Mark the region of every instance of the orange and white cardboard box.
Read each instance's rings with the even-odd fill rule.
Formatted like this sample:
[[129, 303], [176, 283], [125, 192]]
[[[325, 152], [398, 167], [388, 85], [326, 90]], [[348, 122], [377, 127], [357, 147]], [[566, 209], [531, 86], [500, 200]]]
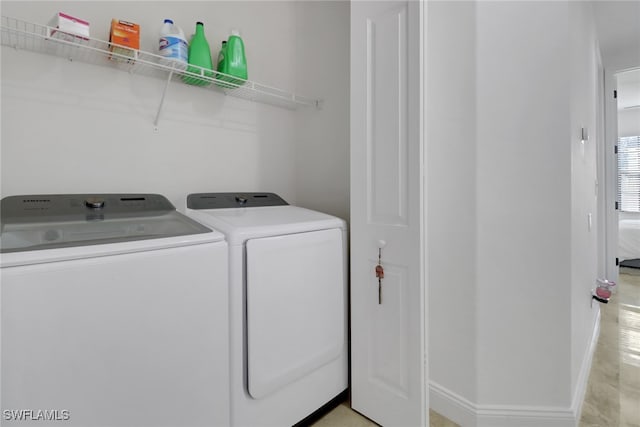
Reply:
[[[140, 40], [140, 25], [134, 23], [122, 20], [112, 19], [109, 39], [111, 52], [130, 57], [135, 57], [135, 53], [134, 50], [139, 50]], [[116, 57], [112, 57], [112, 59], [128, 61], [127, 59]]]

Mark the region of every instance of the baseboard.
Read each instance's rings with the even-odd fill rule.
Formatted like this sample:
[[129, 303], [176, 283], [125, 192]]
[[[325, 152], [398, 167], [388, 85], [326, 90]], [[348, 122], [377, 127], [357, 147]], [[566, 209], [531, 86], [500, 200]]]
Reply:
[[463, 427], [472, 426], [476, 426], [477, 410], [477, 406], [465, 398], [447, 389], [434, 381], [429, 381], [429, 404], [430, 408], [454, 422]]
[[433, 381], [429, 382], [429, 397], [430, 407], [435, 411], [464, 427], [576, 427], [579, 421], [583, 402], [586, 391], [592, 361], [600, 330], [600, 315], [598, 311], [590, 344], [584, 357], [570, 407], [520, 406], [478, 405]]

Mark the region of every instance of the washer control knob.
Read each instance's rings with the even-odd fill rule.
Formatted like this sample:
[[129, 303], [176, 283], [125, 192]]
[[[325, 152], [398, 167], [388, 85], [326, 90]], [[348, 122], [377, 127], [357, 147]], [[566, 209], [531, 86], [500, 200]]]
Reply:
[[105, 203], [104, 199], [100, 198], [92, 197], [91, 198], [87, 198], [85, 201], [85, 206], [92, 209], [99, 209], [103, 208]]
[[54, 229], [50, 229], [46, 231], [44, 235], [44, 239], [47, 241], [52, 241], [59, 240], [61, 236], [59, 231]]
[[240, 196], [236, 196], [235, 198], [236, 202], [240, 205], [245, 205], [247, 203], [248, 199], [246, 197]]

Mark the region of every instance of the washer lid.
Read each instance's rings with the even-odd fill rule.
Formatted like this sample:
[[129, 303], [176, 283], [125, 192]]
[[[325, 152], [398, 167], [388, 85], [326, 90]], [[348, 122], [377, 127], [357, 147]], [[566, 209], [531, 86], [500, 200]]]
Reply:
[[264, 207], [199, 210], [188, 209], [187, 213], [196, 220], [213, 228], [225, 234], [228, 242], [232, 244], [241, 244], [248, 239], [270, 236], [281, 235], [337, 228], [346, 229], [346, 224], [344, 220], [324, 213], [295, 206], [272, 206]]
[[[155, 194], [76, 194], [72, 195], [35, 195], [6, 197], [0, 201], [0, 220], [1, 224], [0, 249], [2, 253], [113, 243], [199, 234], [212, 232], [212, 230], [177, 212], [172, 204], [163, 196]], [[218, 235], [216, 240], [223, 240], [222, 235]]]

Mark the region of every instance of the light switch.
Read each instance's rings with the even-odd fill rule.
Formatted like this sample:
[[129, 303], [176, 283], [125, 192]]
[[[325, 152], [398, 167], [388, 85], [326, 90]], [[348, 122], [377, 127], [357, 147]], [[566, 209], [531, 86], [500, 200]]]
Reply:
[[588, 131], [586, 127], [582, 127], [581, 130], [581, 141], [583, 144], [589, 139], [588, 132]]

